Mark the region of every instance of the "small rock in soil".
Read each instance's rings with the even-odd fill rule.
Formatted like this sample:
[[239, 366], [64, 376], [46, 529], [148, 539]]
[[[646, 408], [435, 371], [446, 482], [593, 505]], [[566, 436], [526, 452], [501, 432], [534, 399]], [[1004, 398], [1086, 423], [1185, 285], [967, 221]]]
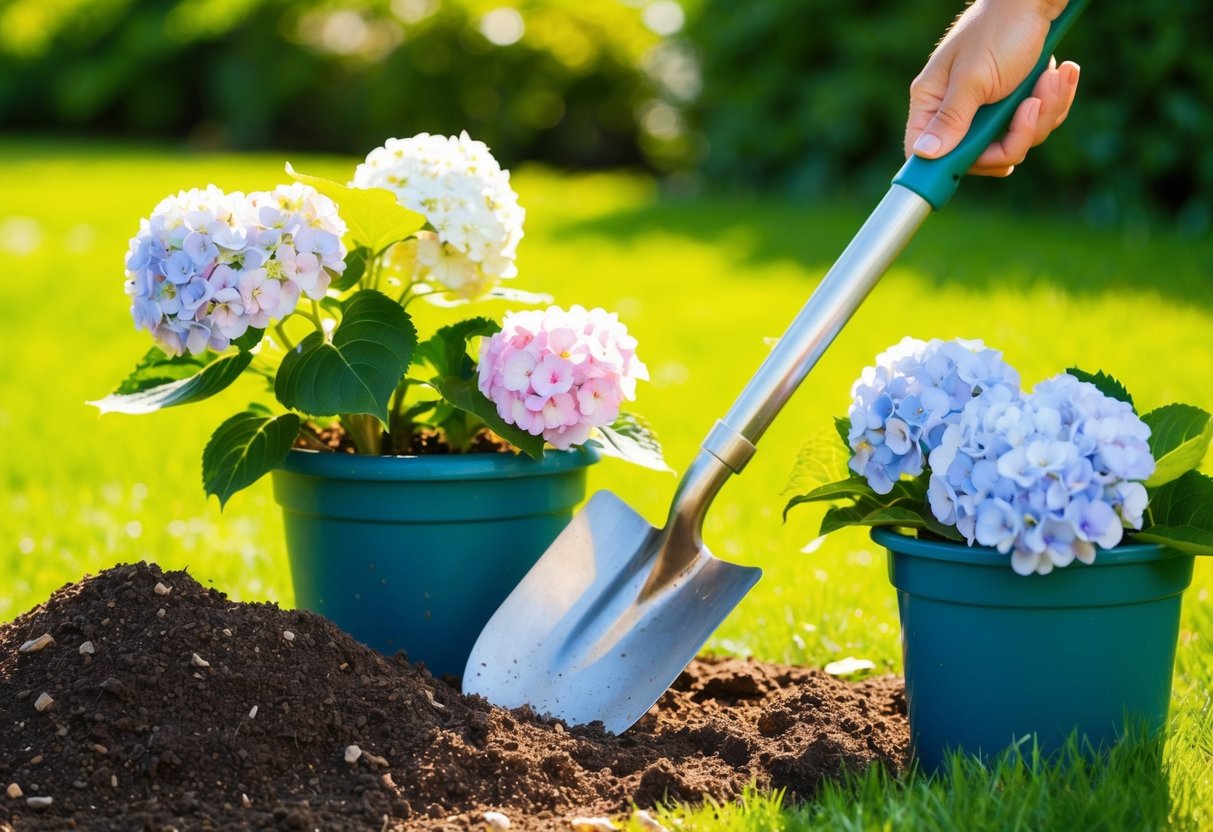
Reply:
[[345, 762], [352, 765], [358, 762], [363, 753], [359, 746], [355, 745], [350, 745], [345, 748], [344, 755]]
[[20, 786], [16, 783], [11, 783], [6, 790], [7, 797], [11, 799], [18, 799], [23, 796], [23, 792]]
[[55, 798], [47, 796], [34, 796], [26, 798], [26, 803], [30, 808], [37, 809], [46, 809], [52, 807]]
[[48, 633], [44, 633], [43, 635], [25, 642], [19, 647], [19, 652], [27, 654], [38, 652], [54, 644], [54, 638]]
[[574, 832], [615, 832], [618, 828], [609, 817], [578, 817], [571, 820], [570, 824]]
[[34, 703], [35, 708], [39, 713], [44, 712], [53, 706], [55, 700], [47, 693], [43, 691]]
[[483, 813], [482, 818], [488, 830], [492, 832], [504, 832], [511, 828], [511, 822], [508, 816], [503, 813], [494, 811], [487, 811]]
[[79, 653], [82, 655], [94, 655], [96, 652], [95, 647], [92, 641], [84, 641], [79, 648]]

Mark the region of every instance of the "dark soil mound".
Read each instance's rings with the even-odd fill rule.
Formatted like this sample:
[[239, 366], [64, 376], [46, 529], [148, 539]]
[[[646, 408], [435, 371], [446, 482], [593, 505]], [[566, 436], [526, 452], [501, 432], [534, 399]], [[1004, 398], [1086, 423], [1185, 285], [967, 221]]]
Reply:
[[0, 829], [290, 829], [363, 830], [481, 827], [484, 810], [503, 811], [517, 828], [566, 828], [572, 816], [617, 814], [665, 800], [733, 799], [749, 784], [786, 789], [791, 801], [812, 795], [824, 778], [875, 763], [902, 768], [908, 740], [901, 681], [886, 676], [850, 686], [816, 671], [737, 660], [697, 659], [639, 725], [619, 737], [591, 728], [570, 728], [522, 710], [506, 711], [462, 694], [405, 660], [382, 657], [312, 613], [230, 601], [183, 573], [143, 564], [118, 567], [58, 591], [49, 601], [0, 629]]

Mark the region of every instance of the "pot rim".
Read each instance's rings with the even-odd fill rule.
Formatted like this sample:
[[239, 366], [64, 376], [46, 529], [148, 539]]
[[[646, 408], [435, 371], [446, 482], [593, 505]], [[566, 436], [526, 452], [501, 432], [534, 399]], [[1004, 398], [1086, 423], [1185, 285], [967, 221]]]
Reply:
[[[970, 546], [962, 542], [923, 540], [887, 527], [874, 527], [870, 534], [873, 541], [896, 553], [940, 561], [1010, 569], [1011, 554], [1003, 554], [991, 547], [976, 545]], [[1076, 564], [1093, 567], [1120, 565], [1160, 560], [1175, 557], [1192, 557], [1185, 553], [1160, 543], [1143, 542], [1139, 543], [1123, 543], [1111, 549], [1098, 548], [1096, 558], [1092, 564]]]
[[491, 453], [394, 456], [377, 456], [335, 453], [306, 449], [291, 449], [277, 470], [297, 475], [342, 480], [419, 481], [465, 480], [479, 478], [511, 478], [547, 475], [589, 466], [597, 462], [601, 456], [594, 448], [584, 447], [564, 451], [548, 449], [538, 461], [520, 453]]

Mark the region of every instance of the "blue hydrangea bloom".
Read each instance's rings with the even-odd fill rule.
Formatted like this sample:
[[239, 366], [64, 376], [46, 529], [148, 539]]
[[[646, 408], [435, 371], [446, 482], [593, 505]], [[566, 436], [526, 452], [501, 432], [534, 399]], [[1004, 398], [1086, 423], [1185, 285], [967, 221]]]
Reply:
[[[1018, 394], [1019, 374], [1003, 361], [1001, 353], [976, 340], [924, 341], [908, 338], [877, 356], [875, 366], [867, 367], [852, 388], [848, 442], [854, 453], [849, 464], [852, 471], [864, 477], [876, 493], [888, 494], [901, 476], [917, 476], [923, 472], [927, 457], [941, 442], [946, 428], [957, 421], [965, 407], [973, 398], [998, 388], [1013, 396]], [[954, 475], [962, 480], [971, 474], [961, 466]]]

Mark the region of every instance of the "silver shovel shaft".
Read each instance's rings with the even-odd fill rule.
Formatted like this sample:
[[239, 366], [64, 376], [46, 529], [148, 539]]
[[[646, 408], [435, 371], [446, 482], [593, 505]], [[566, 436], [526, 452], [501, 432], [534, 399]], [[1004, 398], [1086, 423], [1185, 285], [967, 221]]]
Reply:
[[[681, 527], [690, 531], [695, 544], [701, 544], [702, 521], [712, 500], [731, 474], [740, 473], [755, 451], [756, 443], [865, 298], [932, 211], [932, 206], [913, 191], [894, 184], [847, 246], [742, 391], [724, 419], [718, 421], [702, 444], [701, 450], [680, 483], [672, 505], [667, 528]], [[653, 570], [654, 580], [679, 573], [686, 564], [670, 561], [685, 550], [665, 547]]]

